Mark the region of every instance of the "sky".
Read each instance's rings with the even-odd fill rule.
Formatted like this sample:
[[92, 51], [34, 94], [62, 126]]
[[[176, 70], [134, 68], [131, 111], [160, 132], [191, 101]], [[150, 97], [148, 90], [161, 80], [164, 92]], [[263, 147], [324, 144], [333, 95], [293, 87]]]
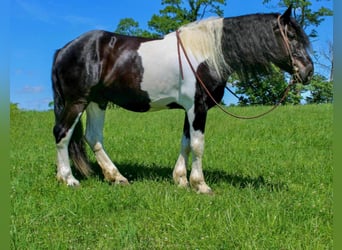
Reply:
[[[51, 84], [51, 70], [53, 54], [56, 50], [83, 33], [95, 29], [102, 29], [110, 31], [114, 31], [122, 18], [130, 17], [139, 22], [141, 28], [147, 29], [147, 23], [153, 14], [158, 14], [163, 7], [160, 0], [145, 1], [141, 0], [127, 0], [123, 1], [113, 0], [82, 1], [77, 0], [12, 0], [10, 7], [10, 102], [18, 104], [19, 108], [27, 110], [49, 110], [49, 104], [53, 99]], [[225, 17], [236, 16], [246, 14], [257, 13], [280, 12], [285, 11], [274, 5], [278, 1], [273, 1], [273, 5], [263, 5], [261, 0], [228, 0], [227, 5], [223, 7]], [[313, 50], [318, 51], [327, 51], [328, 43], [333, 41], [333, 17], [328, 17], [317, 29], [319, 36], [313, 43]], [[313, 0], [313, 10], [323, 5], [333, 10], [332, 1], [320, 1], [318, 6]], [[226, 93], [223, 100], [227, 104], [236, 102], [235, 98]], [[316, 66], [317, 70], [325, 74], [324, 69]]]

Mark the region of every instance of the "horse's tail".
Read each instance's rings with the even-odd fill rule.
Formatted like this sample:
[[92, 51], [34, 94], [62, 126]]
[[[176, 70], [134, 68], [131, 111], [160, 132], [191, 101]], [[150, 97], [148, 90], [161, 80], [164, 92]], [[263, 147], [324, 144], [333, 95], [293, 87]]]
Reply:
[[[76, 168], [82, 175], [87, 177], [93, 173], [92, 169], [87, 156], [86, 151], [83, 133], [83, 128], [81, 119], [80, 118], [75, 127], [69, 143], [68, 152], [69, 150], [69, 156], [73, 162]], [[57, 50], [54, 56], [53, 62], [52, 73], [52, 84], [54, 104], [55, 124], [57, 125], [65, 111], [65, 102], [64, 97], [63, 90], [61, 86], [62, 83], [58, 75], [57, 68], [56, 59], [60, 50]]]

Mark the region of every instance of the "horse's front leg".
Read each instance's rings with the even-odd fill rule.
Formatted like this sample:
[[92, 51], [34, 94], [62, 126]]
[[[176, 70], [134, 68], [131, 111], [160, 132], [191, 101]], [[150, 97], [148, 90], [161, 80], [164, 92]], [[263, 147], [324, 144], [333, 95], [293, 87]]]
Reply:
[[96, 159], [101, 168], [103, 173], [106, 180], [118, 184], [128, 184], [128, 180], [123, 176], [121, 174], [117, 168], [113, 163], [105, 151], [103, 147], [103, 129], [104, 125], [105, 111], [99, 107], [97, 103], [91, 102], [88, 106], [86, 110], [87, 115], [86, 126], [86, 132], [85, 136], [88, 143], [92, 150], [94, 151]]
[[174, 181], [178, 186], [183, 187], [188, 187], [189, 185], [187, 178], [187, 168], [186, 170], [189, 154], [191, 149], [190, 148], [190, 140], [189, 121], [186, 113], [184, 123], [182, 140], [181, 141], [181, 151], [173, 171], [173, 177]]
[[189, 122], [190, 126], [190, 145], [192, 153], [192, 167], [190, 175], [190, 185], [193, 189], [199, 193], [212, 194], [211, 188], [207, 185], [205, 181], [204, 176], [202, 169], [202, 159], [204, 151], [204, 133], [207, 113], [206, 111], [200, 112], [199, 111], [195, 112], [191, 110], [188, 113]]

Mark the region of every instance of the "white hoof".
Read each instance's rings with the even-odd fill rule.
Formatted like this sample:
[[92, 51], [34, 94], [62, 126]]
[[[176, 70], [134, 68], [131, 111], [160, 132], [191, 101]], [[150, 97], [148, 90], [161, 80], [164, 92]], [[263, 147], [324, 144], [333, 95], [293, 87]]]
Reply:
[[116, 178], [114, 182], [116, 185], [129, 185], [129, 182], [125, 177], [121, 176], [117, 178]]
[[212, 189], [203, 181], [204, 182], [200, 182], [190, 183], [192, 188], [195, 189], [193, 190], [200, 194], [207, 194], [212, 195], [213, 193]]
[[71, 187], [75, 187], [80, 186], [80, 184], [78, 180], [73, 176], [72, 175], [65, 178], [66, 177], [62, 177], [62, 176], [57, 174], [57, 179], [62, 182], [66, 184], [67, 186]]
[[174, 176], [174, 178], [173, 178], [175, 183], [178, 187], [187, 188], [189, 187], [189, 183], [186, 176]]

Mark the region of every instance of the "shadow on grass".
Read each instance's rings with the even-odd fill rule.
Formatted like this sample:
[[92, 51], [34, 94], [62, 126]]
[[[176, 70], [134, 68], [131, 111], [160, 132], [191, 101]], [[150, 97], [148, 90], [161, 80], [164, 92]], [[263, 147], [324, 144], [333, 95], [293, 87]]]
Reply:
[[[224, 171], [220, 170], [204, 170], [204, 174], [206, 179], [208, 183], [228, 183], [237, 188], [243, 189], [245, 188], [260, 189], [265, 188], [270, 191], [277, 191], [288, 190], [288, 186], [284, 183], [273, 183], [268, 181], [262, 176], [255, 177], [238, 175], [236, 174], [230, 174]], [[161, 180], [166, 181], [173, 182], [172, 175], [173, 168], [171, 167], [151, 165], [134, 164], [130, 163], [117, 163], [116, 165], [121, 173], [131, 182], [143, 180]], [[104, 180], [104, 177], [100, 168], [96, 162], [92, 162], [92, 167], [94, 170], [94, 175], [98, 177], [99, 179]], [[78, 174], [77, 179], [83, 179]], [[189, 170], [188, 172], [188, 178], [189, 176]]]

